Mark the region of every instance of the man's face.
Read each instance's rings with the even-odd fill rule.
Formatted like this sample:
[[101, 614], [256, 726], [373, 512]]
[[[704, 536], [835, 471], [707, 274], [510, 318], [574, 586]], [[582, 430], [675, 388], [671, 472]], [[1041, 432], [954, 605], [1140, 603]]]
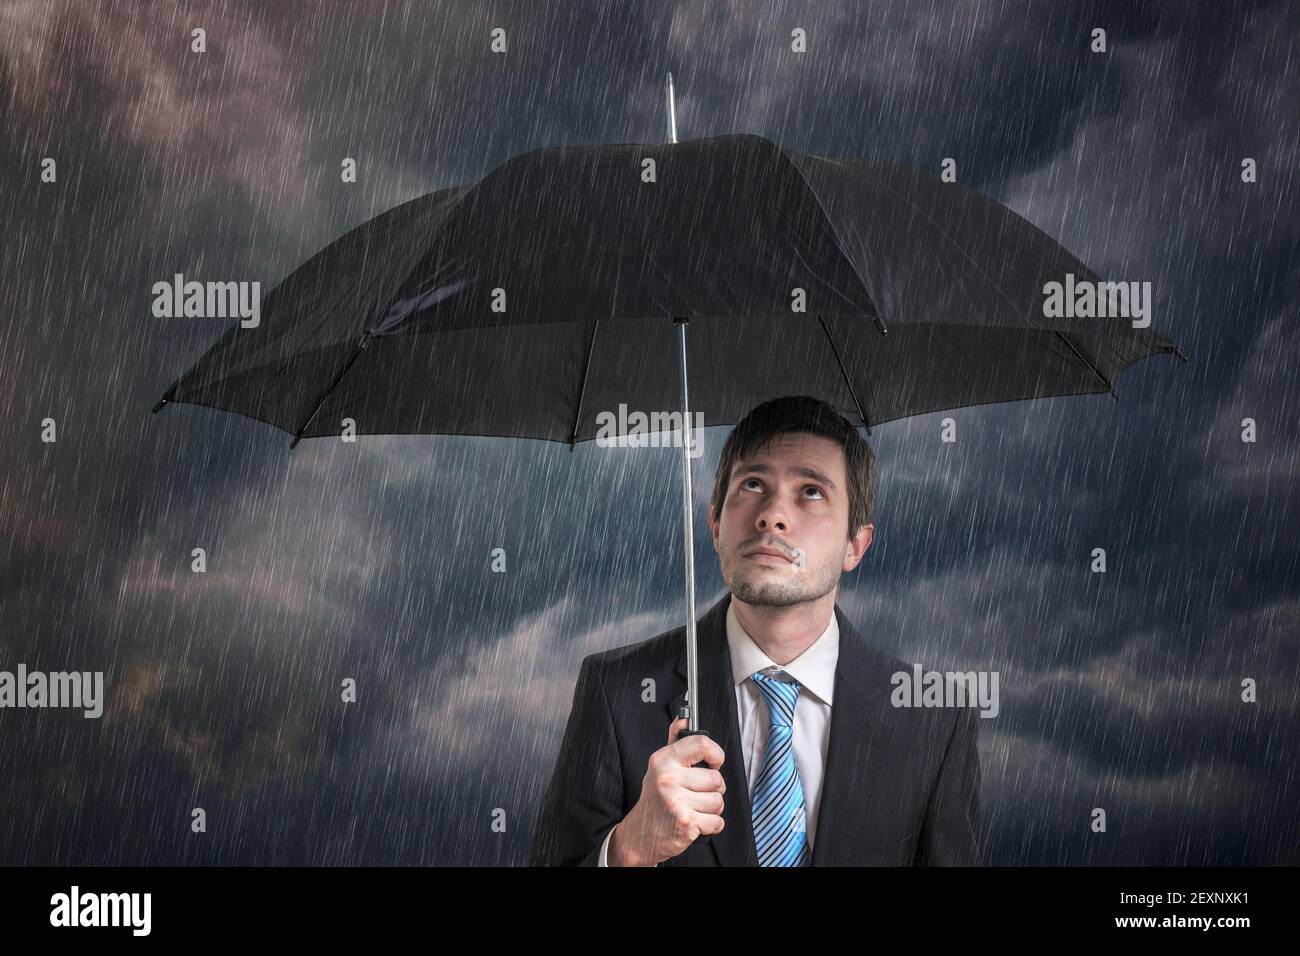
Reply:
[[[710, 507], [708, 520], [724, 579], [734, 596], [747, 604], [783, 607], [819, 599], [836, 588], [842, 573], [856, 567], [871, 541], [873, 525], [863, 525], [851, 539], [848, 535], [848, 493], [845, 456], [841, 447], [830, 439], [805, 433], [779, 434], [767, 447], [733, 466], [721, 517]], [[759, 553], [759, 549], [777, 551], [776, 555]]]

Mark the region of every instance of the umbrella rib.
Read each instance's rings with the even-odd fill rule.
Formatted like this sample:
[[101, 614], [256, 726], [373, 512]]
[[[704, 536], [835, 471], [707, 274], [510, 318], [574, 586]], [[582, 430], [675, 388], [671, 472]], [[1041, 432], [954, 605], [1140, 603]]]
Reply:
[[[881, 188], [891, 193], [907, 205], [918, 215], [931, 225], [948, 244], [955, 248], [1011, 309], [1012, 315], [1020, 315], [1014, 304], [996, 281], [984, 271], [968, 252], [945, 231], [943, 227], [913, 202], [910, 198], [879, 179], [863, 168], [862, 174]], [[1118, 399], [1111, 383], [1095, 364], [1085, 357], [1069, 338], [1058, 330], [1052, 330], [1067, 344], [1078, 359], [1082, 362], [1099, 378], [1113, 398]], [[1026, 324], [1033, 329], [1041, 329], [1026, 320]]]
[[588, 380], [591, 359], [594, 349], [594, 344], [600, 320], [596, 319], [593, 323], [593, 327], [587, 350], [585, 364], [578, 397], [577, 410], [569, 442], [570, 451], [573, 451], [576, 443], [581, 417], [586, 385]]
[[338, 372], [331, 383], [321, 394], [310, 414], [295, 432], [289, 448], [294, 449], [301, 439], [305, 431], [319, 412], [329, 394], [336, 388], [362, 351], [367, 348], [371, 335], [371, 330], [366, 330], [362, 334], [355, 348], [344, 365]]
[[[818, 194], [799, 165], [788, 156], [784, 148], [777, 144], [776, 149], [786, 165], [795, 172], [808, 194], [811, 195], [817, 206], [841, 256], [849, 266], [860, 285], [875, 306], [877, 313], [881, 312], [881, 300], [867, 284], [865, 279], [857, 264], [849, 253], [836, 225]], [[888, 331], [882, 315], [878, 314], [871, 318], [881, 335], [887, 335]]]
[[1065, 334], [1058, 330], [1054, 330], [1056, 335], [1067, 344], [1077, 358], [1082, 362], [1098, 377], [1112, 397], [1118, 401], [1120, 397], [1115, 392], [1112, 384], [1100, 370], [1089, 360], [1083, 354]]
[[[980, 266], [961, 244], [951, 237], [943, 227], [908, 197], [873, 175], [865, 169], [860, 169], [861, 174], [882, 189], [892, 194], [908, 206], [913, 212], [924, 220], [950, 245], [957, 250], [967, 262], [989, 285], [1010, 308], [1012, 314], [1020, 317], [1019, 311], [997, 282]], [[1039, 328], [1026, 321], [1030, 328]]]
[[857, 395], [843, 363], [837, 346], [824, 320], [823, 316], [819, 315], [818, 319], [832, 350], [846, 385], [866, 428], [868, 436], [872, 434], [869, 420]]
[[[893, 194], [933, 227], [944, 240], [961, 254], [969, 264], [990, 286], [1005, 303], [1011, 307], [1012, 314], [1019, 316], [1014, 304], [998, 284], [979, 265], [962, 246], [949, 235], [940, 224], [922, 210], [909, 198], [865, 170], [860, 170], [865, 177], [881, 188]], [[1111, 383], [1092, 361], [1088, 360], [1068, 337], [1058, 330], [1053, 330], [1069, 347], [1076, 357], [1099, 378], [1112, 398], [1119, 399]], [[804, 177], [805, 183], [820, 205], [820, 199]], [[798, 170], [798, 166], [786, 157], [787, 161]], [[1026, 324], [1031, 328], [1039, 328], [1029, 323], [1026, 319]], [[801, 169], [798, 174], [803, 175]]]

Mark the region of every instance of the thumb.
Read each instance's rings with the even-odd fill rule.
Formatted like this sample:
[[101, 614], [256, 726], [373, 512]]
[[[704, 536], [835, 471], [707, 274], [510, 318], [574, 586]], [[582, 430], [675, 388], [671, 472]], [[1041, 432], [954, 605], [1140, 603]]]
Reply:
[[668, 734], [668, 744], [670, 745], [676, 742], [680, 733], [688, 728], [689, 721], [687, 717], [678, 717], [670, 723]]

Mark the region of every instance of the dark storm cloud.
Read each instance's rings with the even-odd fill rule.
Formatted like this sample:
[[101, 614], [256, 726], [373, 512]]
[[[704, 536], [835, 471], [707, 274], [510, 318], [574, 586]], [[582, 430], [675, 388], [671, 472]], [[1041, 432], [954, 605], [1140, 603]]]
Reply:
[[[562, 143], [662, 140], [662, 72], [674, 70], [683, 138], [749, 130], [813, 152], [863, 155], [931, 168], [952, 155], [964, 180], [1007, 203], [1109, 276], [1156, 282], [1156, 320], [1194, 360], [1149, 359], [1119, 379], [1120, 404], [1103, 397], [958, 411], [959, 444], [938, 443], [938, 414], [877, 429], [881, 492], [876, 542], [840, 600], [871, 640], [927, 665], [1000, 670], [1003, 713], [981, 725], [991, 862], [1295, 862], [1295, 848], [1268, 841], [1265, 824], [1294, 831], [1296, 784], [1276, 763], [1297, 738], [1297, 478], [1295, 205], [1297, 8], [1283, 4], [732, 4], [597, 4], [177, 5], [12, 4], [0, 10], [0, 177], [4, 408], [0, 662], [106, 670], [110, 701], [102, 722], [0, 711], [0, 749], [17, 772], [0, 781], [0, 858], [6, 862], [520, 862], [584, 654], [641, 639], [679, 622], [681, 602], [679, 463], [672, 453], [458, 438], [305, 442], [290, 454], [285, 436], [257, 423], [186, 405], [147, 415], [158, 394], [218, 335], [216, 322], [152, 319], [148, 286], [175, 273], [274, 282], [346, 228], [423, 191], [472, 179], [519, 151]], [[715, 600], [723, 586], [701, 517], [725, 427], [696, 463], [698, 602]], [[1116, 840], [1090, 842], [1085, 819], [1093, 806], [1107, 806]], [[205, 806], [216, 821], [205, 844], [187, 839], [190, 807]], [[60, 186], [38, 186], [39, 159], [59, 158]], [[507, 29], [511, 55], [486, 55], [488, 29]], [[1243, 155], [1259, 160], [1260, 184], [1247, 188], [1237, 176]], [[58, 446], [33, 439], [46, 414], [60, 420]], [[1087, 52], [1091, 27], [1108, 29], [1112, 54]], [[1240, 677], [1259, 680], [1260, 705], [1239, 703]], [[360, 704], [338, 704], [341, 677], [358, 679]], [[205, 59], [187, 52], [193, 25], [209, 31]], [[338, 183], [343, 156], [362, 164], [355, 188]], [[1243, 416], [1260, 420], [1260, 444], [1238, 441]], [[1090, 550], [1107, 547], [1108, 574], [1088, 574]], [[190, 549], [208, 549], [208, 574], [190, 574]], [[810, 54], [789, 52], [792, 28], [808, 30]], [[489, 551], [506, 549], [510, 573], [491, 574]], [[508, 834], [487, 829], [495, 807], [509, 812]]]

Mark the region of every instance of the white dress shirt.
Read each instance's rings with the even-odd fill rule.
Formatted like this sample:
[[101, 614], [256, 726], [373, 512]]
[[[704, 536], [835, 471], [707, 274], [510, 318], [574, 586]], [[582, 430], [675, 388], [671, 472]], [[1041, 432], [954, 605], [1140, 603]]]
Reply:
[[[751, 797], [762, 766], [770, 727], [770, 710], [761, 691], [752, 679], [752, 673], [771, 667], [782, 670], [801, 685], [795, 708], [792, 744], [796, 766], [804, 792], [806, 836], [810, 852], [813, 848], [829, 735], [833, 689], [839, 648], [839, 627], [834, 611], [826, 630], [800, 656], [783, 667], [774, 664], [740, 625], [730, 603], [725, 617], [745, 774]], [[610, 829], [601, 846], [599, 866], [608, 866], [608, 848], [614, 828]]]

